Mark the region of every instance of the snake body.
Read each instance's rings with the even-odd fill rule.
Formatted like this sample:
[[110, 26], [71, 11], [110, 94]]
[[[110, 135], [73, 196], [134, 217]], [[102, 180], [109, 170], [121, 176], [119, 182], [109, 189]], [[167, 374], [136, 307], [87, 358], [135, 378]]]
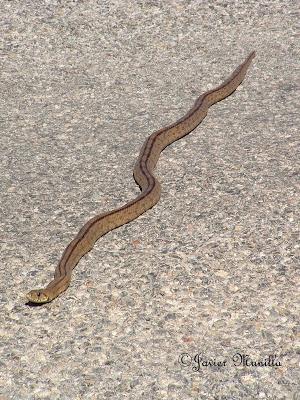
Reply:
[[161, 190], [160, 184], [153, 174], [154, 169], [161, 153], [163, 149], [175, 141], [183, 137], [195, 129], [205, 117], [210, 106], [232, 94], [241, 83], [244, 78], [252, 60], [255, 56], [255, 52], [251, 52], [242, 64], [236, 68], [229, 78], [216, 88], [206, 92], [199, 97], [195, 102], [192, 108], [181, 118], [173, 124], [157, 131], [152, 134], [147, 138], [142, 147], [133, 172], [135, 181], [139, 185], [141, 192], [136, 198], [123, 206], [114, 210], [97, 215], [89, 220], [80, 230], [76, 236], [69, 244], [64, 251], [55, 271], [54, 278], [44, 289], [39, 289], [31, 290], [27, 295], [27, 299], [32, 303], [46, 303], [51, 301], [67, 289], [70, 283], [72, 271], [80, 259], [88, 252], [92, 249], [97, 240], [108, 232], [133, 220], [155, 205], [159, 201]]

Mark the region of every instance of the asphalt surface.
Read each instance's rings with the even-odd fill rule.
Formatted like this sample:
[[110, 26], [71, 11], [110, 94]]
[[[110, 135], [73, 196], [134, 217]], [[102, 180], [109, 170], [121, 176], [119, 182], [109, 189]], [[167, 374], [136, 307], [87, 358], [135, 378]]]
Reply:
[[[0, 399], [66, 399], [213, 399], [218, 400], [299, 399], [299, 380], [299, 291], [297, 287], [299, 260], [299, 151], [297, 80], [299, 76], [299, 45], [296, 41], [297, 6], [295, 1], [168, 1], [3, 1], [0, 10], [1, 31], [0, 166], [0, 234], [1, 252], [0, 275]], [[45, 285], [50, 281], [63, 250], [90, 217], [123, 204], [140, 193], [132, 178], [132, 169], [141, 145], [147, 136], [182, 116], [200, 94], [221, 84], [253, 49], [256, 56], [244, 82], [232, 96], [212, 107], [203, 123], [189, 135], [166, 149], [161, 156], [156, 172], [163, 188], [160, 203], [136, 220], [104, 236], [76, 267], [70, 288], [53, 302], [40, 307], [26, 306], [25, 292]]]

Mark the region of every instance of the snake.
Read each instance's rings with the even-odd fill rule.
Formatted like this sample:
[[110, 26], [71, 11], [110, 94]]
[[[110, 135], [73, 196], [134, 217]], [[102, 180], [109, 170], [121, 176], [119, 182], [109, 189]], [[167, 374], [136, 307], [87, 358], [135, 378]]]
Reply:
[[50, 302], [66, 290], [70, 284], [72, 271], [83, 256], [91, 250], [98, 239], [114, 229], [130, 222], [151, 208], [159, 201], [161, 192], [161, 185], [154, 175], [153, 171], [164, 148], [193, 131], [207, 115], [209, 107], [232, 94], [243, 81], [252, 60], [256, 56], [253, 50], [248, 56], [221, 85], [200, 95], [196, 100], [192, 108], [181, 118], [174, 123], [151, 134], [145, 141], [141, 149], [133, 171], [134, 178], [141, 191], [137, 197], [124, 205], [111, 211], [98, 214], [86, 222], [75, 237], [68, 245], [64, 251], [54, 273], [54, 278], [45, 288], [31, 290], [26, 296], [29, 303], [42, 304]]

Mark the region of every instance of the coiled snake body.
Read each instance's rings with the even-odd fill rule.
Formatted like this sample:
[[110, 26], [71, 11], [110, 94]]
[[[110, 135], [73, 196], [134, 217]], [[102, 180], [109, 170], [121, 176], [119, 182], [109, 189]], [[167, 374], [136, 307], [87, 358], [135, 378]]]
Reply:
[[232, 74], [224, 83], [212, 90], [208, 91], [200, 96], [186, 115], [173, 124], [155, 132], [148, 137], [141, 148], [140, 154], [134, 168], [134, 179], [141, 189], [140, 195], [133, 200], [121, 207], [105, 213], [97, 215], [88, 221], [80, 230], [76, 236], [69, 244], [65, 250], [55, 271], [54, 278], [44, 289], [31, 290], [27, 295], [27, 299], [32, 303], [46, 303], [51, 301], [67, 289], [70, 283], [72, 271], [80, 259], [88, 252], [92, 249], [95, 243], [101, 236], [114, 229], [133, 220], [155, 205], [159, 201], [161, 189], [160, 184], [153, 174], [153, 171], [159, 158], [160, 154], [165, 147], [186, 135], [196, 128], [205, 117], [210, 106], [232, 94], [243, 80], [250, 64], [256, 53], [252, 51], [246, 59]]

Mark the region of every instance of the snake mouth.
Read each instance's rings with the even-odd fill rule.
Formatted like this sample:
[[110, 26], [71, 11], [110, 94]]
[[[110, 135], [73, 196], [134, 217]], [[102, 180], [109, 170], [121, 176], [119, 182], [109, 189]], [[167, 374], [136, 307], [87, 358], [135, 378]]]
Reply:
[[28, 293], [27, 294], [26, 296], [29, 301], [29, 303], [38, 304], [43, 304], [49, 302], [50, 300], [48, 296], [44, 291], [43, 289], [36, 289], [38, 290], [33, 290]]

